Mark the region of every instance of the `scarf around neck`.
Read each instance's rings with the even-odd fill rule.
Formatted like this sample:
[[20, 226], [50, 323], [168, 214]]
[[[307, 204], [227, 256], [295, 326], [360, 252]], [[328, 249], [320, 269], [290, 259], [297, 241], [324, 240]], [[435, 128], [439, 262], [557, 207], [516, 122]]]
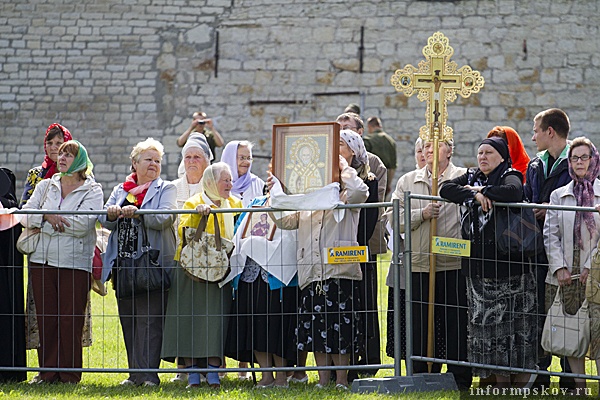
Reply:
[[[594, 207], [594, 199], [595, 197], [593, 185], [600, 171], [600, 156], [595, 146], [592, 143], [590, 149], [591, 156], [590, 163], [585, 175], [580, 179], [575, 173], [569, 156], [568, 159], [568, 171], [570, 176], [573, 180], [573, 191], [576, 201], [576, 206], [587, 207]], [[580, 249], [582, 248], [581, 225], [583, 220], [591, 235], [596, 230], [596, 226], [594, 216], [595, 213], [577, 211], [575, 215], [574, 228], [574, 242], [577, 243]], [[569, 154], [571, 153], [571, 147]]]
[[123, 189], [135, 197], [134, 205], [139, 208], [143, 203], [144, 199], [149, 187], [153, 181], [149, 181], [142, 185], [137, 185], [137, 177], [136, 173], [133, 173], [128, 176], [123, 184]]

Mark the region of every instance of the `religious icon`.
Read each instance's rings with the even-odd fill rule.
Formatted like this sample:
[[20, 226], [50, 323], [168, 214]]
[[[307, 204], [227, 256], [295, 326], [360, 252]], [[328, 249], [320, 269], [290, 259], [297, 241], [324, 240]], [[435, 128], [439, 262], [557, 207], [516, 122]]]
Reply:
[[[242, 236], [242, 238], [247, 238], [253, 236], [259, 236], [271, 241], [274, 235], [276, 227], [274, 223], [269, 216], [267, 212], [259, 211], [254, 212], [249, 212], [246, 218], [246, 222]], [[259, 209], [262, 207], [252, 207]]]
[[303, 194], [312, 192], [328, 184], [339, 181], [339, 124], [338, 123], [278, 124], [273, 126], [273, 173], [280, 181], [288, 194]]
[[400, 81], [403, 86], [409, 85], [411, 82], [411, 81], [410, 77], [406, 76], [402, 76]]

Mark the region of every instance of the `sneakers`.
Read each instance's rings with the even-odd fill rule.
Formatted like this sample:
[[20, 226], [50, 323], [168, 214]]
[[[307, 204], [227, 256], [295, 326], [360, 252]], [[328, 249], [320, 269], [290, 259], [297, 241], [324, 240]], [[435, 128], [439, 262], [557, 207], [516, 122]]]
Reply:
[[170, 382], [175, 383], [185, 383], [187, 380], [186, 374], [182, 373], [177, 373], [176, 376], [171, 379]]
[[126, 379], [121, 382], [120, 381], [120, 385], [125, 386], [135, 386], [135, 382], [129, 379]]
[[144, 382], [143, 382], [142, 386], [145, 387], [154, 387], [158, 386], [158, 384], [154, 382], [150, 381], [146, 381]]

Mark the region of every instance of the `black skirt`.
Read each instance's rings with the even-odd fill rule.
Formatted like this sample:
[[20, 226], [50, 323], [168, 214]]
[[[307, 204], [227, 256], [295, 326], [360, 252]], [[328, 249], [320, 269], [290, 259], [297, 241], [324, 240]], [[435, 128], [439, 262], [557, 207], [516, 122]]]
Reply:
[[296, 359], [296, 344], [294, 338], [294, 329], [297, 322], [297, 287], [285, 287], [271, 291], [267, 283], [263, 281], [260, 275], [251, 283], [240, 281], [232, 303], [225, 345], [225, 356], [241, 361], [250, 362], [254, 361], [254, 351], [271, 353], [294, 363]]
[[364, 326], [361, 321], [360, 310], [362, 310], [357, 281], [345, 279], [329, 279], [322, 282], [313, 282], [301, 291], [300, 295], [299, 316], [297, 331], [298, 350], [331, 354], [349, 354], [353, 360], [363, 350], [365, 337]]

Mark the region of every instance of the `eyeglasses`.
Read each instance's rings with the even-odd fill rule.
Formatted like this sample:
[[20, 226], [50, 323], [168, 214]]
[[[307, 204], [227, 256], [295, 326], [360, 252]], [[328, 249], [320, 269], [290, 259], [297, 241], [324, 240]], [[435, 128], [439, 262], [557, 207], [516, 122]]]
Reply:
[[238, 156], [237, 159], [241, 161], [252, 161], [253, 159], [253, 157], [249, 156]]
[[585, 162], [591, 159], [591, 155], [585, 154], [581, 156], [572, 156], [569, 158], [572, 163], [575, 163], [579, 161], [580, 159]]

